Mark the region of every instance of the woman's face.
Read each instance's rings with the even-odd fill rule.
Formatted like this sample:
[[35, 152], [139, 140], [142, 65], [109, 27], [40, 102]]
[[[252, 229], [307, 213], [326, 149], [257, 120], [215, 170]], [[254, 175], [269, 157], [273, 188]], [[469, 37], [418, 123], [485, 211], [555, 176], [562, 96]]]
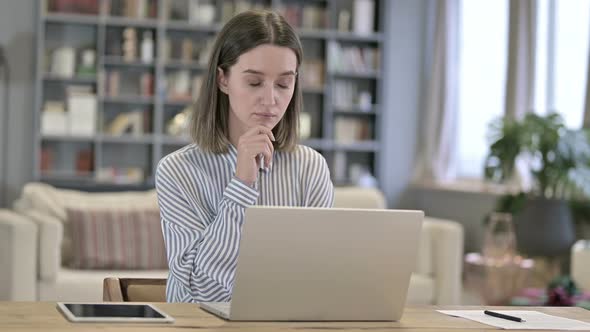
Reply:
[[274, 128], [282, 118], [293, 96], [296, 77], [297, 59], [294, 51], [286, 47], [265, 44], [257, 47], [239, 56], [238, 61], [225, 73], [218, 68], [219, 86], [220, 90], [228, 95], [230, 104], [229, 125], [230, 135], [237, 130], [240, 134], [257, 125], [262, 125], [270, 129]]

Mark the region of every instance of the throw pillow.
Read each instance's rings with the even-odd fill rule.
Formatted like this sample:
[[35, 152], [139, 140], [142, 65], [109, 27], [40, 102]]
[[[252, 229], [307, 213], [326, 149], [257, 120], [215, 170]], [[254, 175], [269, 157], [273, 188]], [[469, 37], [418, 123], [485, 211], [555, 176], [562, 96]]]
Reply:
[[78, 269], [167, 269], [166, 253], [161, 228], [159, 211], [154, 209], [123, 210], [119, 209], [108, 210], [104, 209], [71, 209], [66, 210], [72, 237], [72, 258], [68, 266]]

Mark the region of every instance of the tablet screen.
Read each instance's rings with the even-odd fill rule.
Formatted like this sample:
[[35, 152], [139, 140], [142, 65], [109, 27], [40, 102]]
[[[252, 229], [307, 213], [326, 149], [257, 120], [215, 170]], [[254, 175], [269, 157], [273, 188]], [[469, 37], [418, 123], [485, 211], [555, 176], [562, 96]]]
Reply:
[[164, 318], [164, 316], [147, 305], [136, 304], [131, 305], [111, 304], [89, 304], [65, 303], [64, 305], [75, 317], [82, 318], [98, 317], [103, 318]]

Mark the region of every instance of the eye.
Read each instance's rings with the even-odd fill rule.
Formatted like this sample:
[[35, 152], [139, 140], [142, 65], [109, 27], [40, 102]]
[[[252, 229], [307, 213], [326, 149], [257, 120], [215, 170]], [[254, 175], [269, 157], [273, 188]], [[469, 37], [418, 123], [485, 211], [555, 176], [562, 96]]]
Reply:
[[257, 87], [261, 85], [261, 82], [250, 82], [249, 85], [253, 87]]
[[289, 89], [291, 86], [292, 81], [288, 81], [282, 80], [284, 81], [277, 82], [277, 86], [282, 89]]

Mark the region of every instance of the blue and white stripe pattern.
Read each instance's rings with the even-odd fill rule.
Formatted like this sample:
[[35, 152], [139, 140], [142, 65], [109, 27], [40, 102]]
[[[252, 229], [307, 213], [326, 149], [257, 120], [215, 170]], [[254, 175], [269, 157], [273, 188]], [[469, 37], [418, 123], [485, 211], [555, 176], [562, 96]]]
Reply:
[[253, 189], [234, 177], [238, 151], [231, 145], [228, 153], [222, 154], [206, 153], [192, 143], [160, 160], [156, 173], [156, 185], [162, 222], [162, 227], [170, 272], [166, 292], [167, 302], [186, 302], [227, 301], [231, 299], [240, 238], [245, 209], [249, 205], [331, 207], [333, 203], [333, 187], [325, 159], [311, 148], [299, 145], [291, 152], [275, 152], [271, 167], [267, 170], [261, 170]]

